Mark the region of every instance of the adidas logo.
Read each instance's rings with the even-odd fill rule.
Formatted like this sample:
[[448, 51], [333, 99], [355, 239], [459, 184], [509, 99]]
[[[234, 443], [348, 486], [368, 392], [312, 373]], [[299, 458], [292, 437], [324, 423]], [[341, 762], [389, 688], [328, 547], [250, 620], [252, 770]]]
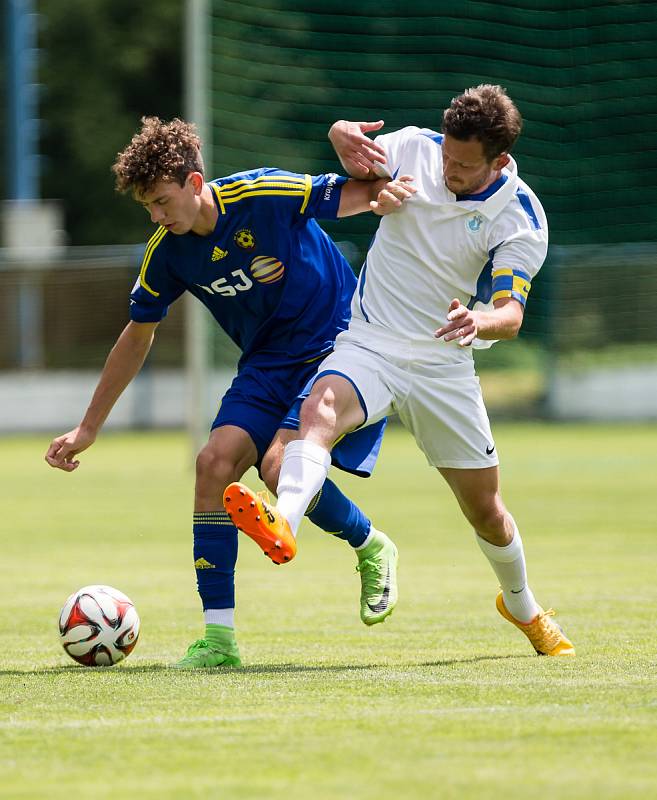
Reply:
[[216, 568], [215, 565], [209, 562], [201, 556], [195, 561], [194, 565], [196, 569], [212, 569]]
[[228, 253], [224, 250], [217, 246], [213, 248], [211, 259], [214, 262], [218, 261], [226, 257]]

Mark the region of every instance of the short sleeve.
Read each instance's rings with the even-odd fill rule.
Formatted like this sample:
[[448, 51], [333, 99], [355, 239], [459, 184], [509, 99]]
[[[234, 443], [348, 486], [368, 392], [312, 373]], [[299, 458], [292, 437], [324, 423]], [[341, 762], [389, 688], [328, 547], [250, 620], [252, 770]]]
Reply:
[[300, 174], [269, 167], [245, 173], [237, 173], [225, 179], [219, 186], [219, 201], [222, 207], [227, 209], [233, 204], [248, 203], [257, 214], [274, 215], [282, 222], [293, 223], [315, 217], [326, 219], [336, 219], [340, 200], [341, 189], [347, 179], [333, 173], [316, 175]]
[[311, 176], [311, 184], [310, 197], [304, 215], [321, 219], [336, 219], [340, 202], [342, 188], [348, 178], [332, 173]]
[[139, 275], [130, 294], [130, 319], [136, 322], [158, 322], [166, 316], [169, 306], [185, 291], [185, 287], [170, 274], [167, 264], [165, 239], [166, 229], [160, 227], [147, 244], [141, 266]]
[[548, 243], [547, 221], [542, 208], [534, 196], [531, 200], [528, 195], [519, 190], [512, 209], [502, 214], [500, 219], [491, 227], [491, 236], [496, 243], [492, 244], [492, 301], [508, 297], [518, 300], [524, 307], [531, 287], [531, 283], [541, 267], [547, 255]]

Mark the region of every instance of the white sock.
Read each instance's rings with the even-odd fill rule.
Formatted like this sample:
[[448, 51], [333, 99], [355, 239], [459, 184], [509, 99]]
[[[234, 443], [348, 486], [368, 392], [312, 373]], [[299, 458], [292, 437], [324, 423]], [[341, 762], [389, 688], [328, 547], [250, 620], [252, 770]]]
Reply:
[[367, 535], [365, 540], [360, 545], [353, 548], [355, 550], [362, 550], [366, 548], [370, 544], [374, 538], [375, 534], [373, 528], [371, 528]]
[[502, 547], [497, 546], [490, 543], [477, 534], [476, 538], [480, 548], [489, 561], [500, 583], [505, 605], [512, 616], [521, 622], [530, 622], [539, 612], [539, 608], [527, 583], [526, 567], [522, 541], [518, 530], [514, 522], [514, 536], [510, 544]]
[[320, 489], [326, 479], [331, 462], [330, 453], [323, 447], [308, 440], [294, 440], [285, 447], [277, 490], [277, 508], [288, 521], [293, 534], [296, 537], [299, 526], [309, 504]]
[[216, 624], [234, 628], [234, 618], [235, 608], [225, 608], [223, 609], [208, 609], [204, 610], [204, 620], [205, 624]]
[[378, 537], [380, 538], [383, 535], [372, 525], [370, 525], [370, 529], [365, 539], [362, 544], [354, 548], [354, 550], [363, 550]]

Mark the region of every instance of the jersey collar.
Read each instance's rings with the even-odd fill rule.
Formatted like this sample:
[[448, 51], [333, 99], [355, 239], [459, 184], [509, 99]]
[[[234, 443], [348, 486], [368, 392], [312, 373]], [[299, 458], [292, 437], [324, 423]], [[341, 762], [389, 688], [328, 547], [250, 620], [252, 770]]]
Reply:
[[490, 220], [494, 219], [503, 209], [514, 195], [517, 188], [518, 176], [517, 165], [514, 159], [510, 157], [509, 164], [503, 169], [501, 177], [480, 194], [462, 195], [455, 195], [455, 199], [459, 204], [463, 204], [464, 210], [471, 211], [476, 209]]

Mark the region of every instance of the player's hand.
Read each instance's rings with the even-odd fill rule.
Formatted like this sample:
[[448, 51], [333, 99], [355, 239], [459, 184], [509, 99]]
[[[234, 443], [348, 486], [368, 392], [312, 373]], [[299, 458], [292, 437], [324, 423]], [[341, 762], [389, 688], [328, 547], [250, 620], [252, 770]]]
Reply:
[[395, 211], [401, 207], [403, 203], [412, 197], [417, 191], [411, 184], [414, 179], [411, 175], [404, 175], [394, 180], [388, 181], [379, 192], [376, 200], [370, 202], [370, 208], [376, 214], [382, 216]]
[[447, 323], [435, 331], [435, 338], [444, 337], [445, 342], [459, 339], [458, 344], [463, 347], [470, 346], [475, 338], [477, 337], [479, 324], [478, 321], [479, 312], [469, 309], [465, 306], [457, 299], [453, 299], [449, 306], [447, 317]]
[[349, 175], [356, 178], [366, 178], [372, 174], [376, 174], [375, 164], [386, 164], [385, 152], [382, 147], [377, 144], [365, 135], [366, 133], [379, 130], [384, 124], [383, 120], [372, 122], [352, 122], [344, 120], [338, 120], [331, 128], [329, 132], [329, 138], [339, 158]]
[[74, 458], [94, 443], [96, 436], [91, 432], [79, 426], [67, 433], [55, 438], [51, 443], [45, 455], [46, 462], [51, 466], [71, 473], [78, 467], [80, 462]]

